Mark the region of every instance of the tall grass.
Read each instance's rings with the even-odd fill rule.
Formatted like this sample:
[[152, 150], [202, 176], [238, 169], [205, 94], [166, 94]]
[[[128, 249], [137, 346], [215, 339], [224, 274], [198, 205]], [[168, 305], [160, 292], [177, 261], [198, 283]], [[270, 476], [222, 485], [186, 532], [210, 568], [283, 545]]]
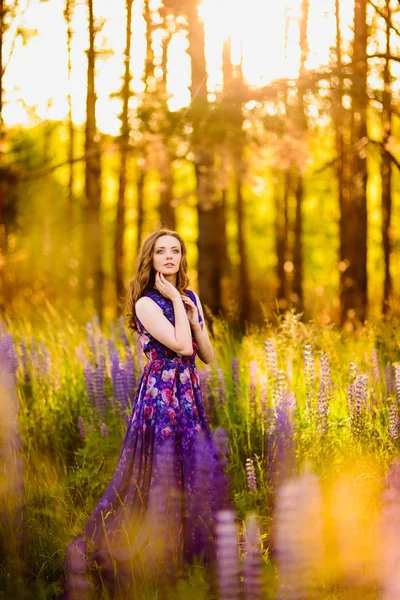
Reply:
[[[339, 331], [332, 323], [303, 323], [295, 313], [288, 313], [275, 323], [249, 329], [243, 339], [236, 339], [223, 321], [215, 321], [216, 360], [210, 366], [199, 365], [203, 399], [221, 458], [230, 477], [234, 511], [221, 513], [217, 522], [216, 565], [211, 574], [199, 563], [180, 571], [172, 591], [155, 583], [142, 590], [142, 597], [279, 599], [312, 598], [378, 598], [396, 600], [400, 587], [400, 562], [397, 549], [400, 544], [400, 480], [398, 476], [400, 377], [398, 324], [370, 323], [356, 332]], [[121, 320], [101, 328], [96, 319], [80, 328], [70, 316], [51, 315], [40, 326], [24, 321], [2, 323], [0, 338], [1, 378], [1, 462], [0, 598], [58, 598], [63, 589], [65, 547], [82, 529], [113, 474], [131, 409], [135, 388], [145, 362], [136, 339], [128, 339]]]

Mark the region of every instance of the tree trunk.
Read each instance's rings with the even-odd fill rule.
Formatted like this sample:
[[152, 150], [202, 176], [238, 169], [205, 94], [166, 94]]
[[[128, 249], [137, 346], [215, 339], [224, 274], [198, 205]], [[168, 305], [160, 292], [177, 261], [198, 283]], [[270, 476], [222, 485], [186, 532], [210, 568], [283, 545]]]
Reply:
[[2, 146], [2, 142], [4, 137], [3, 124], [3, 73], [4, 69], [3, 64], [3, 47], [4, 25], [4, 17], [5, 13], [4, 0], [0, 0], [0, 171], [0, 260], [0, 314], [4, 313], [6, 306], [7, 295], [6, 288], [5, 268], [7, 263], [7, 241], [5, 217], [5, 213], [7, 194], [7, 181], [5, 159]]
[[[162, 137], [159, 158], [160, 192], [159, 212], [161, 224], [173, 230], [176, 230], [176, 220], [175, 209], [173, 205], [173, 153], [171, 150], [168, 134], [164, 133]], [[171, 39], [171, 36], [168, 31], [168, 23], [166, 19], [166, 12], [162, 6], [160, 12], [166, 34], [163, 38], [162, 45], [162, 61], [161, 65], [162, 71], [162, 79], [159, 84], [159, 96], [163, 101], [163, 106], [162, 110], [168, 111], [167, 102], [167, 63], [168, 45]]]
[[189, 52], [191, 60], [191, 98], [193, 121], [193, 149], [197, 188], [198, 228], [199, 232], [198, 239], [198, 272], [199, 292], [203, 303], [216, 315], [222, 310], [221, 295], [221, 285], [222, 273], [220, 251], [219, 225], [221, 216], [221, 202], [217, 201], [216, 195], [214, 153], [211, 144], [210, 136], [206, 136], [204, 125], [204, 120], [208, 118], [209, 108], [207, 94], [207, 77], [204, 42], [205, 44], [204, 26], [199, 18], [197, 10], [199, 2], [194, 2], [187, 5]]
[[125, 290], [124, 281], [124, 246], [125, 224], [125, 204], [127, 181], [127, 163], [129, 147], [129, 136], [130, 132], [129, 121], [129, 105], [131, 76], [130, 67], [131, 40], [132, 18], [132, 8], [133, 0], [126, 0], [126, 31], [125, 54], [124, 58], [125, 68], [122, 92], [122, 98], [123, 104], [121, 118], [121, 131], [119, 143], [120, 147], [120, 166], [116, 221], [116, 225], [114, 247], [114, 257], [115, 281], [117, 301], [117, 315], [120, 316], [123, 311], [123, 298]]
[[353, 79], [352, 84], [352, 125], [351, 138], [352, 150], [351, 195], [347, 202], [344, 198], [343, 235], [347, 241], [345, 245], [346, 253], [344, 260], [346, 268], [341, 274], [341, 322], [351, 321], [364, 322], [367, 314], [367, 182], [368, 175], [366, 146], [367, 142], [367, 37], [366, 10], [367, 0], [356, 0], [354, 11], [354, 34], [352, 68]]
[[[383, 315], [388, 315], [390, 311], [391, 298], [393, 289], [393, 284], [391, 275], [390, 260], [392, 250], [391, 227], [392, 197], [391, 189], [392, 185], [392, 169], [391, 158], [389, 154], [385, 149], [388, 142], [392, 134], [392, 103], [390, 63], [388, 58], [384, 63], [383, 77], [382, 114], [383, 146], [381, 166], [382, 194], [382, 240], [384, 259], [384, 267], [385, 271], [382, 307], [382, 311]], [[391, 24], [391, 13], [390, 0], [386, 0], [385, 4], [387, 20], [386, 21], [386, 46], [385, 53], [389, 56], [391, 53], [390, 42]]]
[[[298, 312], [303, 312], [304, 306], [303, 279], [304, 279], [303, 243], [302, 237], [303, 231], [303, 224], [302, 211], [304, 195], [304, 190], [303, 165], [298, 164], [296, 169], [297, 173], [296, 190], [295, 194], [296, 200], [296, 206], [294, 236], [293, 261], [293, 276], [291, 300], [293, 304]], [[306, 62], [308, 54], [307, 31], [308, 26], [309, 4], [309, 0], [302, 0], [302, 7], [300, 25], [300, 62], [298, 92], [298, 120], [299, 130], [304, 142], [307, 130], [307, 122], [304, 103], [304, 79], [306, 75]]]
[[[288, 309], [289, 283], [286, 272], [285, 266], [288, 256], [288, 239], [289, 231], [288, 208], [291, 179], [291, 174], [290, 169], [288, 166], [284, 171], [276, 170], [275, 175], [275, 206], [276, 212], [275, 233], [277, 264], [276, 271], [278, 282], [278, 288], [276, 293], [278, 308], [284, 310]], [[282, 174], [283, 176], [283, 199], [281, 193], [282, 187]]]
[[[67, 215], [68, 229], [72, 236], [75, 223], [74, 188], [74, 150], [75, 136], [72, 111], [71, 80], [72, 65], [71, 54], [71, 48], [73, 33], [71, 25], [72, 14], [75, 3], [75, 0], [66, 0], [64, 14], [65, 19], [67, 26], [67, 46], [68, 68], [68, 77], [69, 87], [67, 96], [68, 106], [68, 165], [69, 169], [68, 180], [68, 202]], [[70, 242], [71, 246], [73, 242], [71, 238]]]
[[137, 252], [139, 252], [142, 243], [144, 222], [144, 189], [145, 179], [146, 173], [143, 166], [139, 162], [138, 168], [139, 170], [137, 182]]
[[237, 225], [238, 228], [237, 233], [239, 260], [239, 284], [238, 288], [239, 294], [239, 322], [244, 332], [246, 323], [250, 321], [250, 290], [245, 237], [245, 216], [242, 189], [243, 191], [243, 160], [242, 153], [239, 149], [235, 154], [234, 160], [236, 180], [236, 203]]
[[96, 58], [95, 47], [95, 27], [93, 9], [93, 0], [88, 0], [89, 18], [89, 37], [87, 86], [85, 152], [86, 156], [85, 187], [85, 196], [83, 210], [83, 255], [82, 259], [84, 276], [84, 297], [90, 296], [93, 302], [93, 307], [101, 323], [103, 316], [102, 292], [103, 286], [102, 251], [102, 237], [100, 216], [101, 202], [101, 163], [99, 143], [97, 133], [95, 107], [96, 103], [95, 82], [95, 62]]

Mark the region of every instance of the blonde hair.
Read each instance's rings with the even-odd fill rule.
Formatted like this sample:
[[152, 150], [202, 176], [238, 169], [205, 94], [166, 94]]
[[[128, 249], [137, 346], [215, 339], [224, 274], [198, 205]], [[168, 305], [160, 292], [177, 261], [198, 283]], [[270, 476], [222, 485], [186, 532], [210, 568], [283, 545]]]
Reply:
[[189, 284], [189, 279], [187, 273], [187, 253], [185, 243], [180, 234], [175, 231], [165, 228], [161, 228], [148, 236], [143, 243], [136, 260], [137, 269], [133, 278], [129, 283], [127, 292], [125, 298], [125, 319], [128, 330], [132, 333], [138, 330], [136, 319], [135, 305], [138, 299], [147, 291], [153, 288], [155, 284], [155, 270], [153, 266], [153, 257], [156, 240], [161, 236], [168, 235], [175, 237], [180, 242], [181, 248], [181, 260], [179, 270], [177, 274], [176, 287], [180, 293], [184, 293]]

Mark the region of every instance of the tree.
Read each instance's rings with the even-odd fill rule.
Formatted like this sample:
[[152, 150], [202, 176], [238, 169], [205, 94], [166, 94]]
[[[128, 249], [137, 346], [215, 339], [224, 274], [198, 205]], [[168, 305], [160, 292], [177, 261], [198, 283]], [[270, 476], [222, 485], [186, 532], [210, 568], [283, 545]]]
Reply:
[[348, 321], [364, 322], [367, 314], [368, 303], [367, 292], [367, 183], [368, 179], [367, 160], [367, 106], [368, 102], [367, 91], [367, 35], [366, 8], [367, 0], [355, 0], [354, 13], [354, 29], [353, 52], [351, 68], [352, 81], [351, 94], [352, 103], [351, 114], [351, 176], [350, 195], [343, 198], [342, 211], [342, 230], [343, 268], [341, 275], [340, 299], [341, 303], [341, 320], [342, 324]]
[[82, 262], [83, 278], [82, 282], [85, 300], [89, 292], [93, 300], [93, 307], [101, 322], [103, 314], [103, 303], [102, 296], [104, 276], [102, 265], [102, 236], [100, 214], [102, 193], [101, 182], [101, 160], [99, 138], [97, 130], [96, 116], [95, 66], [96, 60], [95, 39], [99, 26], [95, 21], [94, 15], [93, 0], [88, 0], [88, 19], [89, 37], [87, 81], [86, 114], [85, 147], [85, 195], [83, 205], [83, 249]]
[[200, 19], [198, 12], [198, 0], [191, 2], [186, 2], [185, 9], [188, 25], [189, 52], [191, 63], [191, 82], [190, 89], [191, 95], [192, 143], [193, 159], [196, 177], [198, 226], [198, 273], [199, 291], [203, 301], [213, 314], [218, 314], [222, 311], [221, 292], [222, 268], [220, 251], [219, 226], [221, 219], [222, 202], [216, 196], [214, 151], [213, 144], [208, 127], [208, 120], [210, 116], [210, 110], [207, 94], [207, 75], [205, 53], [205, 42], [204, 25]]
[[382, 240], [384, 259], [384, 270], [385, 268], [382, 308], [382, 314], [387, 315], [390, 311], [391, 298], [393, 290], [393, 285], [391, 273], [391, 261], [392, 243], [391, 224], [392, 202], [392, 159], [390, 154], [387, 149], [392, 135], [392, 101], [390, 61], [391, 49], [390, 37], [391, 33], [391, 11], [390, 0], [385, 0], [385, 53], [388, 57], [384, 59], [383, 78], [382, 107], [382, 148], [381, 169], [382, 191]]
[[[303, 286], [303, 242], [302, 238], [303, 228], [303, 221], [302, 212], [304, 192], [304, 179], [302, 171], [303, 167], [300, 156], [295, 167], [297, 176], [295, 193], [296, 201], [296, 205], [294, 234], [293, 267], [292, 300], [294, 305], [298, 311], [303, 311], [304, 307]], [[304, 82], [306, 75], [306, 61], [308, 53], [307, 32], [309, 9], [309, 0], [302, 0], [302, 14], [300, 22], [300, 61], [298, 91], [298, 111], [297, 118], [299, 134], [303, 141], [305, 137], [307, 129], [307, 120], [305, 111], [304, 92]]]
[[125, 223], [125, 201], [127, 182], [127, 163], [129, 148], [129, 137], [130, 133], [129, 116], [129, 101], [131, 93], [130, 89], [131, 77], [130, 67], [131, 49], [132, 21], [132, 8], [133, 0], [126, 0], [126, 32], [125, 41], [124, 64], [125, 65], [122, 90], [121, 132], [119, 140], [120, 152], [120, 164], [117, 206], [114, 252], [115, 281], [117, 300], [117, 312], [119, 316], [122, 311], [122, 305], [119, 301], [123, 296], [125, 290], [124, 281], [124, 245]]

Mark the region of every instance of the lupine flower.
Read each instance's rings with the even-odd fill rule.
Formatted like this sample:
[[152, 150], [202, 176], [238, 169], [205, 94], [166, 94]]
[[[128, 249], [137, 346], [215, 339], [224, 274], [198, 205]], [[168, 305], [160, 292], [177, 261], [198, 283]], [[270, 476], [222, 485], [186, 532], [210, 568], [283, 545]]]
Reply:
[[315, 379], [314, 360], [311, 345], [305, 345], [303, 350], [304, 358], [304, 371], [305, 375], [306, 395], [306, 413], [308, 417], [312, 418], [314, 411], [314, 391]]
[[267, 378], [265, 375], [261, 375], [260, 378], [260, 414], [262, 422], [263, 427], [265, 423], [265, 422], [267, 418], [267, 395], [268, 391], [267, 384]]
[[379, 522], [380, 538], [380, 543], [377, 552], [378, 561], [377, 570], [377, 575], [380, 586], [380, 600], [398, 600], [400, 592], [400, 557], [398, 548], [400, 543], [399, 529], [400, 521], [400, 460], [398, 456], [388, 469], [386, 480], [386, 487], [382, 493], [383, 506]]
[[40, 342], [40, 348], [44, 375], [48, 378], [50, 377], [51, 373], [51, 363], [52, 363], [50, 354], [45, 345], [43, 342]]
[[399, 433], [400, 426], [398, 410], [398, 404], [396, 399], [392, 399], [389, 411], [389, 431], [391, 439], [397, 440]]
[[106, 370], [106, 363], [104, 354], [99, 354], [99, 361], [94, 371], [93, 378], [94, 383], [95, 399], [95, 411], [97, 415], [99, 420], [106, 420], [106, 403], [105, 392]]
[[381, 383], [381, 377], [379, 365], [378, 354], [376, 348], [374, 347], [371, 352], [372, 370], [373, 376], [376, 382], [380, 385]]
[[257, 483], [255, 473], [254, 462], [251, 458], [247, 458], [246, 460], [246, 464], [247, 484], [249, 489], [252, 490], [256, 490], [257, 488]]
[[12, 334], [6, 334], [0, 337], [0, 369], [6, 372], [11, 373], [15, 376], [17, 370], [18, 364], [18, 358], [15, 347]]
[[213, 436], [219, 455], [226, 457], [229, 455], [229, 444], [228, 435], [226, 429], [222, 428], [216, 428], [213, 434]]
[[89, 322], [86, 323], [87, 342], [92, 354], [93, 359], [96, 355], [96, 345], [94, 329], [93, 323]]
[[257, 378], [257, 365], [256, 361], [250, 361], [250, 374], [249, 397], [249, 409], [250, 417], [252, 418], [256, 416], [256, 410]]
[[297, 600], [301, 598], [311, 599], [316, 598], [322, 566], [323, 547], [322, 522], [322, 502], [319, 482], [316, 476], [312, 474], [304, 474], [297, 478], [286, 481], [278, 489], [274, 514], [272, 536], [273, 553], [277, 561], [280, 583], [277, 600]]
[[208, 414], [209, 421], [212, 423], [215, 421], [216, 417], [215, 404], [214, 400], [214, 396], [212, 392], [212, 371], [210, 365], [205, 365], [204, 371], [199, 371], [200, 383], [203, 401], [205, 407]]
[[321, 368], [321, 375], [320, 386], [317, 403], [318, 429], [321, 434], [325, 434], [327, 431], [329, 408], [330, 402], [332, 398], [332, 384], [328, 355], [322, 353], [320, 358]]
[[80, 415], [78, 418], [78, 425], [80, 436], [83, 438], [85, 438], [86, 434], [86, 429], [84, 420]]
[[246, 518], [245, 522], [244, 549], [245, 547], [244, 564], [244, 594], [245, 600], [260, 600], [264, 599], [262, 581], [262, 564], [260, 548], [260, 534], [256, 514], [249, 514]]
[[172, 583], [176, 570], [176, 565], [180, 557], [179, 531], [180, 519], [180, 495], [175, 483], [176, 479], [174, 472], [174, 451], [172, 439], [167, 438], [165, 442], [156, 449], [151, 481], [151, 487], [147, 512], [147, 521], [151, 542], [150, 547], [151, 553], [146, 560], [145, 568], [155, 569], [164, 571], [165, 575]]
[[395, 387], [397, 399], [399, 404], [400, 404], [400, 362], [397, 362], [393, 364], [394, 368], [395, 378]]
[[233, 385], [234, 397], [238, 397], [240, 393], [240, 388], [239, 367], [239, 363], [238, 359], [235, 357], [233, 358], [232, 359], [232, 377]]
[[102, 423], [100, 427], [100, 433], [102, 437], [108, 437], [108, 429], [106, 424], [104, 423]]
[[23, 380], [25, 385], [29, 385], [31, 383], [31, 379], [29, 369], [29, 364], [28, 353], [25, 341], [20, 341], [19, 345], [21, 358], [21, 362], [23, 374]]
[[90, 403], [93, 409], [95, 408], [95, 392], [94, 383], [93, 370], [91, 365], [89, 361], [86, 361], [84, 368], [84, 372], [85, 384], [88, 397]]
[[238, 530], [235, 518], [235, 512], [232, 510], [223, 510], [217, 512], [216, 519], [216, 547], [217, 569], [217, 575], [219, 594], [219, 600], [239, 600], [240, 596], [239, 571], [240, 572], [237, 540]]
[[132, 354], [129, 351], [126, 355], [124, 366], [124, 373], [126, 382], [127, 394], [128, 403], [130, 408], [132, 408], [133, 404], [134, 397], [136, 389], [136, 381], [135, 368]]
[[350, 414], [351, 422], [351, 427], [355, 435], [359, 436], [364, 426], [367, 405], [368, 391], [368, 379], [364, 374], [359, 374], [353, 386], [352, 397], [353, 402], [351, 408]]
[[128, 401], [127, 394], [127, 388], [124, 375], [124, 370], [123, 365], [119, 365], [119, 369], [114, 371], [112, 382], [115, 402], [122, 422], [126, 422], [127, 418], [127, 414], [126, 410]]
[[395, 384], [394, 386], [392, 367], [391, 363], [388, 361], [385, 368], [385, 373], [386, 391], [387, 395], [390, 395], [395, 393]]
[[224, 374], [222, 369], [218, 367], [217, 371], [218, 385], [218, 400], [219, 406], [223, 406], [225, 402], [226, 398], [226, 384]]
[[276, 405], [281, 402], [288, 391], [288, 383], [286, 377], [285, 372], [279, 369], [276, 374], [276, 387], [274, 397], [274, 404]]
[[269, 417], [269, 421], [268, 434], [266, 439], [267, 471], [269, 485], [273, 490], [278, 483], [293, 473], [295, 463], [294, 424], [294, 418], [293, 413], [296, 405], [296, 401], [293, 393], [286, 391]]
[[266, 355], [266, 359], [268, 374], [270, 378], [274, 380], [277, 374], [277, 358], [275, 350], [273, 344], [269, 341], [265, 341], [264, 344]]

